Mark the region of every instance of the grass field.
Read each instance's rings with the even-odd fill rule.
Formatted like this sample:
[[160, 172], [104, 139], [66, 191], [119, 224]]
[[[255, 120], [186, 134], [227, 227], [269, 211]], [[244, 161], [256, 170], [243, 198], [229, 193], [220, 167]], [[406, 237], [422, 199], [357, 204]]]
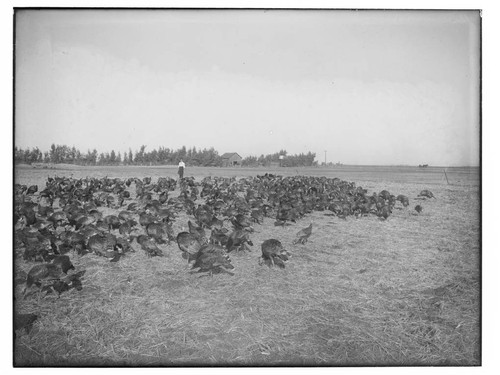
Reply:
[[[160, 246], [167, 256], [149, 259], [141, 249], [114, 263], [91, 254], [81, 257], [70, 253], [75, 268], [87, 270], [81, 291], [71, 290], [60, 297], [49, 295], [41, 299], [23, 299], [20, 294], [21, 287], [14, 289], [16, 311], [41, 315], [30, 334], [19, 332], [15, 344], [14, 363], [21, 365], [331, 365], [480, 365], [480, 201], [479, 168], [447, 168], [448, 185], [442, 168], [382, 167], [343, 167], [327, 169], [187, 168], [187, 174], [199, 180], [205, 176], [245, 176], [269, 173], [338, 177], [368, 189], [369, 194], [385, 189], [396, 195], [405, 193], [410, 199], [410, 206], [393, 212], [386, 222], [374, 217], [340, 219], [317, 211], [289, 227], [275, 227], [271, 218], [256, 226], [251, 238], [254, 244], [251, 252], [231, 254], [235, 276], [221, 274], [206, 278], [191, 274], [175, 243]], [[84, 167], [68, 166], [46, 169], [17, 166], [14, 182], [43, 187], [47, 176], [147, 177], [176, 176], [175, 167]], [[268, 238], [279, 239], [293, 255], [285, 269], [272, 269], [258, 264], [261, 243]], [[313, 234], [305, 245], [292, 245], [296, 232], [313, 222]], [[16, 275], [22, 275], [34, 265], [15, 258]], [[176, 233], [186, 227], [189, 218], [184, 212], [173, 225]], [[422, 189], [430, 189], [437, 199], [415, 200]], [[419, 216], [413, 209], [417, 203], [425, 208]]]

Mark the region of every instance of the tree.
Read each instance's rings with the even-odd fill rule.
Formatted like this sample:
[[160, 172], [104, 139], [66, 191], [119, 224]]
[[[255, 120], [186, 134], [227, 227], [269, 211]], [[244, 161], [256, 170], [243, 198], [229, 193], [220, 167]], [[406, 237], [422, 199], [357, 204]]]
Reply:
[[95, 149], [91, 152], [89, 149], [88, 151], [86, 159], [87, 159], [87, 163], [90, 165], [96, 165], [97, 161], [97, 150]]
[[133, 164], [133, 156], [132, 151], [129, 147], [128, 160], [128, 164]]
[[136, 154], [134, 160], [135, 163], [140, 165], [144, 163], [144, 158], [145, 148], [148, 146], [142, 145], [140, 149], [140, 151], [136, 152]]
[[55, 144], [51, 144], [51, 147], [49, 152], [50, 154], [50, 161], [53, 163], [58, 163], [59, 161], [57, 153], [56, 145]]
[[257, 166], [258, 164], [258, 158], [255, 156], [248, 156], [242, 160], [242, 166]]

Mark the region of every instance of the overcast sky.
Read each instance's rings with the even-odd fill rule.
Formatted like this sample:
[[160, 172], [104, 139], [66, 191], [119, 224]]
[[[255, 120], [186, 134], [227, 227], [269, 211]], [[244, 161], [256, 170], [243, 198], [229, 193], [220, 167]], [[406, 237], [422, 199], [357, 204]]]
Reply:
[[291, 154], [313, 151], [321, 163], [327, 150], [327, 161], [355, 164], [427, 164], [444, 166], [479, 165], [479, 13], [472, 11], [409, 11], [177, 10], [66, 10], [29, 10], [16, 13], [15, 80], [15, 144], [19, 147], [38, 147], [47, 151], [52, 143], [74, 146], [83, 151], [96, 148], [99, 152], [137, 150], [143, 143], [148, 151], [162, 146], [176, 149], [182, 146], [202, 148], [213, 147], [220, 152], [237, 152], [242, 156], [266, 154], [285, 149]]

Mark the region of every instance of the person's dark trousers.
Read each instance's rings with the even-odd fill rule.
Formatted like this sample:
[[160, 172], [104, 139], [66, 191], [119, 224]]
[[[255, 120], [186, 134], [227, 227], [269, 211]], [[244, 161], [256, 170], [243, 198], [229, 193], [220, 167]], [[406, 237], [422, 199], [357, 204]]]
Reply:
[[180, 167], [178, 172], [180, 180], [181, 178], [182, 180], [184, 172], [184, 168]]

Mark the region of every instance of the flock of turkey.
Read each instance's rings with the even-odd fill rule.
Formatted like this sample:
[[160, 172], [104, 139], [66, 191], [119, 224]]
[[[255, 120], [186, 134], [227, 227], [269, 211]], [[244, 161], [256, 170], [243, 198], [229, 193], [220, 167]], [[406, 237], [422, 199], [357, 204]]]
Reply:
[[[151, 178], [89, 178], [49, 177], [44, 188], [40, 192], [37, 186], [15, 185], [14, 204], [15, 252], [27, 262], [38, 262], [26, 274], [24, 294], [39, 292], [60, 294], [71, 289], [81, 290], [85, 270], [76, 271], [67, 254], [71, 252], [80, 256], [92, 254], [108, 258], [112, 262], [116, 262], [133, 250], [134, 241], [149, 257], [163, 256], [163, 251], [158, 245], [176, 242], [182, 256], [193, 270], [211, 275], [222, 273], [234, 275], [230, 256], [232, 252], [249, 250], [253, 243], [251, 239], [255, 225], [261, 225], [265, 217], [275, 218], [274, 226], [288, 226], [314, 211], [324, 211], [339, 217], [375, 215], [382, 220], [387, 219], [398, 201], [404, 208], [409, 205], [409, 198], [402, 195], [394, 196], [386, 190], [369, 195], [365, 189], [337, 178], [295, 176], [288, 177], [266, 174], [261, 176], [242, 178], [207, 177], [198, 182], [191, 176], [178, 181], [168, 177], [152, 182]], [[272, 238], [262, 242], [259, 263], [284, 268], [290, 254], [279, 240]], [[313, 231], [313, 223], [299, 230], [291, 243], [305, 245]], [[175, 234], [173, 224], [182, 210], [190, 217], [180, 232]], [[103, 215], [104, 208], [119, 210], [118, 215]], [[423, 190], [418, 197], [433, 198], [431, 191]], [[421, 211], [420, 205], [414, 208]], [[178, 186], [180, 193], [175, 194]]]

